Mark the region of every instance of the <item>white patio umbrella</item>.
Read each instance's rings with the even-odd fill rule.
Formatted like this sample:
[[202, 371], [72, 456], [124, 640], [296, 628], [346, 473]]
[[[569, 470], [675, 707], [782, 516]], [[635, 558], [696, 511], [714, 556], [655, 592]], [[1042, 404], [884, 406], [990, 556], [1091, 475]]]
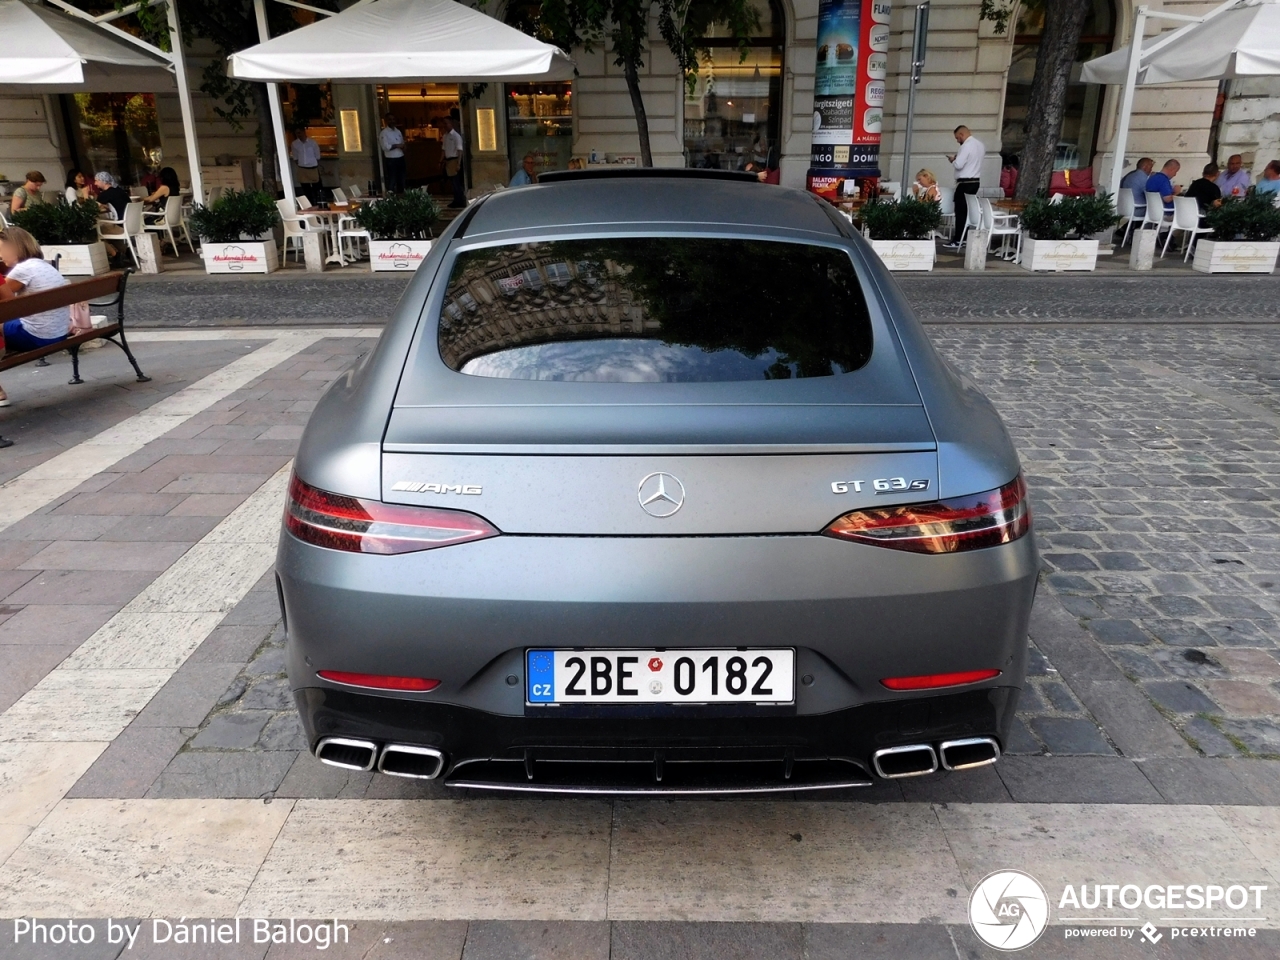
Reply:
[[230, 55], [227, 74], [240, 80], [263, 81], [382, 83], [398, 81], [465, 82], [572, 79], [575, 64], [559, 49], [527, 35], [487, 15], [451, 0], [379, 0], [353, 6], [335, 15]]
[[[1139, 42], [1084, 63], [1081, 76], [1085, 82], [1124, 85], [1117, 132], [1111, 192], [1117, 194], [1122, 176], [1135, 86], [1142, 85], [1261, 76], [1280, 75], [1280, 0], [1230, 0], [1201, 17], [1169, 14], [1140, 5], [1135, 12], [1134, 36]], [[1154, 39], [1142, 40], [1147, 17], [1187, 22], [1185, 26]]]
[[100, 28], [44, 7], [18, 0], [0, 0], [0, 84], [19, 84], [24, 91], [39, 93], [166, 91], [174, 89], [175, 81], [172, 65], [161, 58], [114, 37]]

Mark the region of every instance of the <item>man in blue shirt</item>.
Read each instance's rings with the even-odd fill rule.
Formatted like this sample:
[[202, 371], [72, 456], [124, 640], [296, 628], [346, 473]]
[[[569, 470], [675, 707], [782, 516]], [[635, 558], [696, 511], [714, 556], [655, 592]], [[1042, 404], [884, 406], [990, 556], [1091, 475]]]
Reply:
[[1151, 175], [1146, 184], [1146, 193], [1158, 193], [1163, 199], [1165, 213], [1172, 213], [1174, 208], [1173, 199], [1179, 191], [1172, 182], [1180, 169], [1180, 162], [1171, 158], [1163, 166], [1160, 172]]
[[1149, 157], [1142, 157], [1137, 162], [1135, 169], [1125, 174], [1120, 184], [1121, 188], [1129, 188], [1133, 194], [1136, 208], [1145, 209], [1146, 202], [1145, 193], [1147, 183], [1154, 165], [1153, 159]]
[[1243, 163], [1241, 154], [1234, 154], [1228, 158], [1226, 170], [1217, 182], [1224, 198], [1243, 197], [1247, 192], [1250, 185], [1250, 177], [1249, 172], [1243, 169]]
[[1255, 188], [1256, 194], [1267, 194], [1275, 196], [1280, 193], [1280, 160], [1272, 160], [1266, 167]]
[[516, 172], [509, 183], [509, 187], [517, 187], [537, 183], [536, 160], [532, 153], [527, 153], [523, 159], [521, 169]]

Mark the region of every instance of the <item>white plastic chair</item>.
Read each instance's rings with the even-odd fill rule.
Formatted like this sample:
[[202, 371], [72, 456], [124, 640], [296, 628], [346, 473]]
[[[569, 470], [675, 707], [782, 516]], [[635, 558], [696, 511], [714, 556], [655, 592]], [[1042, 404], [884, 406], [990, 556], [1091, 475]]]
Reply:
[[1057, 204], [1062, 202], [1064, 198], [1064, 195], [1060, 193], [1051, 194], [1050, 201], [1051, 204]]
[[[107, 218], [98, 220], [98, 234], [100, 239], [110, 242], [115, 242], [123, 240], [134, 260], [136, 268], [141, 269], [140, 260], [136, 244], [136, 238], [145, 233], [143, 214], [143, 202], [134, 201], [127, 204], [123, 218], [117, 220]], [[120, 226], [121, 233], [103, 233], [103, 226]]]
[[[996, 214], [990, 198], [977, 198], [980, 209], [981, 228], [990, 232], [989, 242], [997, 236], [1001, 237], [1001, 249], [999, 255], [1002, 259], [1019, 261], [1021, 250], [1021, 231], [1017, 216], [1010, 214]], [[1016, 237], [1016, 244], [1011, 257], [1008, 248], [1008, 237]]]
[[1172, 222], [1172, 215], [1165, 212], [1163, 198], [1157, 193], [1148, 191], [1145, 193], [1146, 199], [1146, 207], [1144, 218], [1140, 224], [1140, 229], [1155, 228], [1157, 232], [1157, 240], [1160, 233], [1171, 228]]
[[331, 192], [333, 199], [335, 203], [344, 205], [348, 203], [348, 199], [346, 193], [339, 187], [334, 187]]
[[1122, 188], [1116, 198], [1116, 213], [1125, 223], [1125, 231], [1121, 246], [1127, 245], [1137, 217], [1132, 189]]
[[939, 186], [939, 198], [942, 220], [939, 226], [934, 232], [935, 238], [947, 240], [951, 237], [954, 231], [955, 209], [955, 188]]
[[1173, 217], [1164, 246], [1161, 253], [1161, 259], [1165, 254], [1175, 233], [1181, 231], [1185, 233], [1184, 242], [1184, 262], [1186, 262], [1199, 235], [1213, 232], [1211, 228], [1200, 226], [1200, 214], [1198, 202], [1193, 198], [1175, 196], [1173, 200], [1174, 206]]
[[181, 256], [174, 230], [179, 230], [184, 235], [190, 249], [194, 253], [194, 246], [185, 220], [182, 215], [182, 199], [176, 195], [170, 195], [166, 200], [164, 212], [154, 213], [145, 213], [145, 217], [152, 218], [152, 222], [145, 226], [145, 231], [165, 234], [173, 248], [175, 256]]
[[371, 244], [371, 235], [365, 228], [361, 227], [354, 216], [344, 215], [339, 218], [337, 235], [339, 244], [338, 254], [341, 261], [341, 265], [345, 266], [347, 259], [355, 260], [360, 259], [365, 255], [362, 249], [362, 244]]
[[354, 199], [360, 199], [363, 195], [363, 193], [359, 187], [355, 184], [350, 184], [346, 189], [348, 195]]
[[277, 208], [280, 214], [284, 230], [284, 258], [286, 263], [289, 250], [291, 246], [295, 252], [295, 262], [298, 262], [298, 253], [304, 249], [306, 235], [310, 233], [319, 233], [322, 239], [326, 231], [321, 230], [313, 223], [292, 210], [287, 199], [281, 199], [276, 201]]
[[967, 213], [966, 221], [962, 231], [959, 246], [963, 247], [967, 240], [967, 234], [970, 229], [979, 229], [981, 225], [981, 209], [976, 196], [972, 194], [965, 194]]
[[207, 190], [207, 205], [211, 205], [220, 199], [224, 188], [221, 186], [213, 186]]

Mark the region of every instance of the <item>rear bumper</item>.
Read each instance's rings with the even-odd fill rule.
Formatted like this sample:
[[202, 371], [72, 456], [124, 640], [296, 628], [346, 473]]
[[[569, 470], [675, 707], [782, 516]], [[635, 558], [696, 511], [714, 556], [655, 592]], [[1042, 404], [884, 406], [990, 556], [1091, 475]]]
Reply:
[[464, 707], [315, 687], [295, 691], [300, 713], [312, 749], [328, 736], [370, 741], [379, 748], [391, 743], [435, 748], [446, 755], [441, 769], [446, 785], [482, 789], [589, 794], [668, 794], [793, 792], [869, 785], [875, 781], [873, 755], [890, 747], [990, 736], [1003, 748], [1016, 707], [1018, 688], [1001, 686], [866, 705], [813, 716], [780, 710], [771, 715], [717, 716], [695, 707], [678, 716], [610, 716], [602, 709], [589, 716], [500, 716]]

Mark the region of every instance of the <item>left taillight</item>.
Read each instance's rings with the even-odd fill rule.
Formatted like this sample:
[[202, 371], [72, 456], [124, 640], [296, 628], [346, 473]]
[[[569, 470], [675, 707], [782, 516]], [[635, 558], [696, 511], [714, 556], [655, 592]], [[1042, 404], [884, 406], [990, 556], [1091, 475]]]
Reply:
[[501, 533], [483, 518], [469, 512], [438, 508], [393, 505], [329, 493], [315, 488], [299, 480], [295, 475], [291, 480], [285, 514], [285, 527], [299, 539], [315, 545], [341, 551], [389, 555], [420, 551], [497, 536]]
[[968, 496], [927, 503], [858, 510], [841, 516], [824, 530], [824, 534], [840, 539], [911, 552], [934, 554], [952, 553], [995, 546], [1015, 541], [1029, 532], [1031, 521], [1025, 483], [1020, 475], [999, 489]]

